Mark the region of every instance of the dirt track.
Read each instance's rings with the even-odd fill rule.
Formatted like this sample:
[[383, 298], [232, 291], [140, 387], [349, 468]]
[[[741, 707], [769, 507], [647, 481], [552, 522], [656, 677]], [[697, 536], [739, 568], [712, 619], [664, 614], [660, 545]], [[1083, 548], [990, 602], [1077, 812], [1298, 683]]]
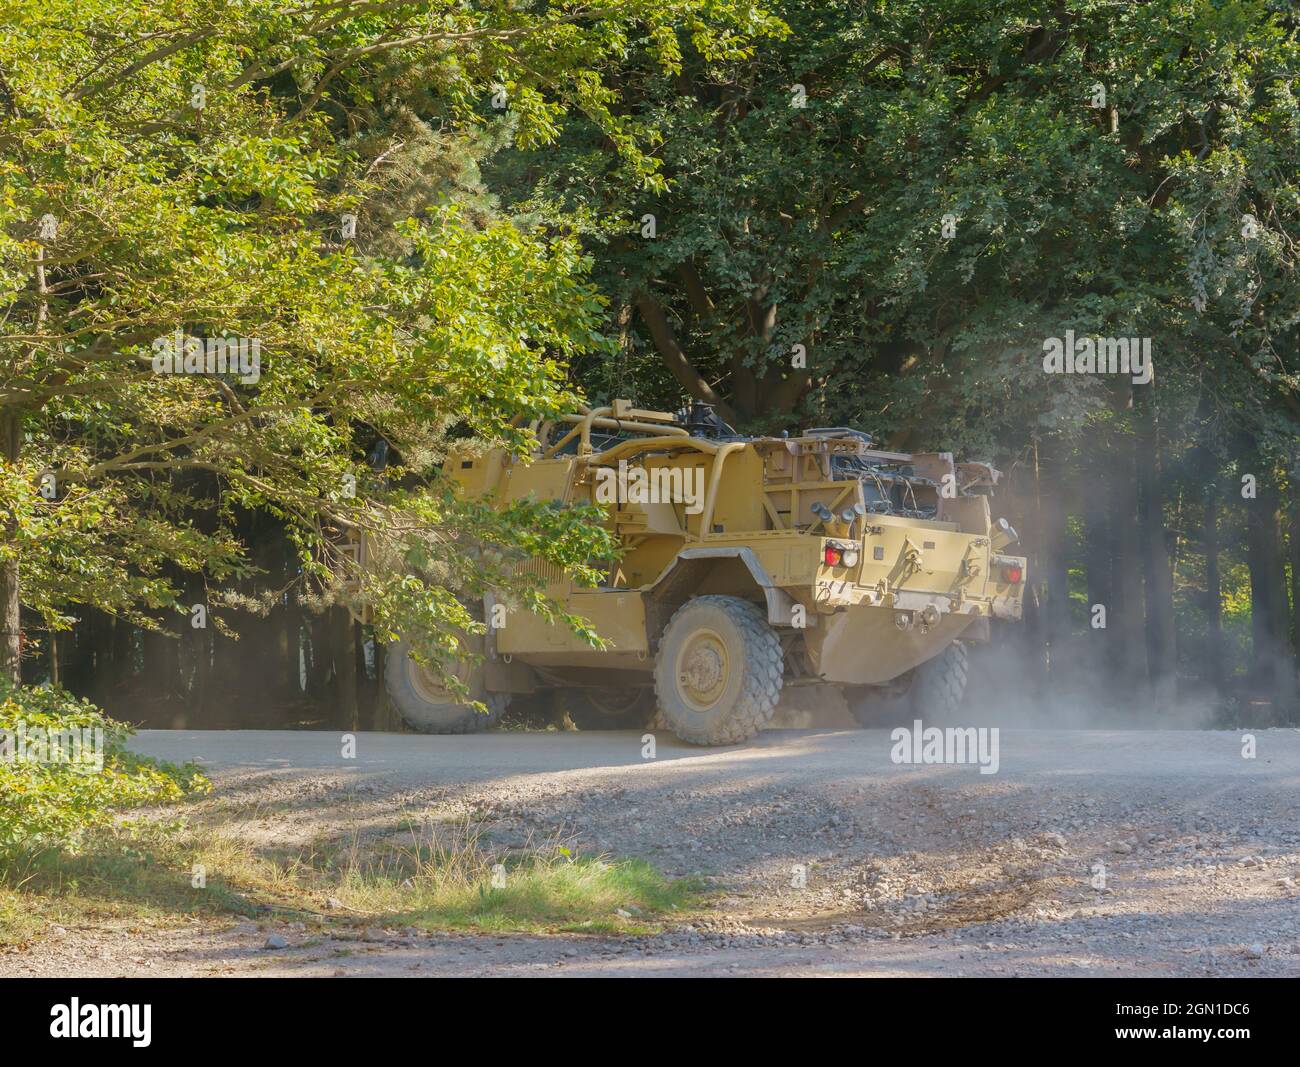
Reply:
[[81, 931], [0, 960], [0, 974], [609, 975], [729, 974], [1020, 975], [1300, 975], [1300, 730], [1257, 730], [1258, 758], [1243, 759], [1241, 732], [1002, 730], [999, 773], [983, 775], [973, 766], [899, 766], [891, 762], [888, 730], [772, 730], [735, 749], [692, 749], [660, 733], [655, 760], [646, 760], [636, 733], [501, 733], [464, 737], [360, 734], [355, 759], [342, 759], [338, 734], [272, 732], [143, 732], [134, 747], [171, 760], [200, 759], [217, 781], [216, 802], [264, 801], [276, 813], [264, 830], [284, 842], [359, 825], [382, 830], [404, 811], [474, 812], [500, 843], [560, 831], [586, 849], [646, 857], [671, 874], [713, 874], [727, 891], [713, 921], [632, 939], [433, 936], [380, 930], [309, 944], [290, 926], [287, 950], [265, 951], [266, 930], [249, 923], [173, 931]]

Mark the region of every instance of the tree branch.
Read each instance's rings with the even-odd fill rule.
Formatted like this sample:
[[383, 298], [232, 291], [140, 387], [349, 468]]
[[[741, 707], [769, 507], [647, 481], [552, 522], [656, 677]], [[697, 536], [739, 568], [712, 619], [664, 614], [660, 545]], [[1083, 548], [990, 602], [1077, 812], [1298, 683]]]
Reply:
[[635, 304], [652, 337], [657, 349], [674, 378], [693, 397], [712, 405], [724, 421], [733, 422], [736, 417], [734, 410], [703, 378], [695, 369], [689, 358], [679, 345], [662, 308], [655, 300], [645, 293], [638, 293], [635, 298]]

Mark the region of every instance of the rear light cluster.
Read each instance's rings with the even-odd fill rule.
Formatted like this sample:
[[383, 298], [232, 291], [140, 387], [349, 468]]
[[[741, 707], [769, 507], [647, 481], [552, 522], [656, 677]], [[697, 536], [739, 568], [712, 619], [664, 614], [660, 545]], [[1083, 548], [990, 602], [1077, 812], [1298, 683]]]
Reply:
[[828, 541], [825, 546], [823, 558], [825, 565], [835, 567], [839, 566], [852, 567], [858, 564], [860, 556], [857, 546], [843, 545]]
[[1023, 567], [1019, 562], [1011, 561], [1007, 561], [1002, 564], [1002, 580], [1007, 583], [1012, 584], [1019, 584], [1023, 581], [1024, 575]]

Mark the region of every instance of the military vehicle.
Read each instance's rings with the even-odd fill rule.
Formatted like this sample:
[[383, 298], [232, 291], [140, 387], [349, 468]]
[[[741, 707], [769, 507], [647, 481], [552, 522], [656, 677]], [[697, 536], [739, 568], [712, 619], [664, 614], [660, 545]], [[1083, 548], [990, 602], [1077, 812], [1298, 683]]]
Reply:
[[570, 630], [525, 611], [497, 612], [490, 596], [483, 605], [483, 619], [505, 618], [478, 643], [479, 661], [461, 663], [456, 675], [488, 713], [457, 700], [434, 671], [412, 659], [403, 641], [388, 651], [385, 688], [403, 719], [422, 732], [451, 733], [486, 729], [500, 718], [510, 700], [554, 691], [580, 728], [642, 727], [656, 720], [686, 742], [714, 745], [744, 741], [770, 721], [784, 686], [838, 685], [859, 722], [874, 724], [901, 713], [929, 719], [952, 713], [967, 686], [966, 642], [988, 640], [991, 619], [1020, 619], [1027, 560], [1005, 552], [1018, 538], [1006, 519], [991, 520], [989, 499], [1000, 474], [986, 463], [956, 463], [950, 453], [905, 454], [878, 450], [865, 432], [841, 427], [812, 428], [795, 435], [743, 437], [699, 403], [676, 414], [638, 409], [621, 400], [534, 427], [539, 444], [531, 458], [512, 457], [504, 450], [452, 450], [443, 467], [464, 493], [502, 503], [520, 499], [603, 505], [622, 552], [598, 589], [577, 587], [565, 574], [538, 560], [523, 563], [567, 609], [589, 620], [606, 645], [595, 650]]

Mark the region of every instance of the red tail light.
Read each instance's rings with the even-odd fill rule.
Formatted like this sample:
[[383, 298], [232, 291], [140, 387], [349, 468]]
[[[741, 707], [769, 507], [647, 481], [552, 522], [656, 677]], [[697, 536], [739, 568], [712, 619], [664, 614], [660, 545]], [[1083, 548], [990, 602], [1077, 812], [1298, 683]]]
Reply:
[[827, 566], [836, 566], [840, 565], [842, 558], [842, 551], [838, 546], [827, 544], [824, 550], [824, 561]]
[[1023, 578], [1023, 568], [1018, 564], [1006, 564], [1003, 569], [1003, 577], [1005, 582], [1012, 584], [1019, 584]]

